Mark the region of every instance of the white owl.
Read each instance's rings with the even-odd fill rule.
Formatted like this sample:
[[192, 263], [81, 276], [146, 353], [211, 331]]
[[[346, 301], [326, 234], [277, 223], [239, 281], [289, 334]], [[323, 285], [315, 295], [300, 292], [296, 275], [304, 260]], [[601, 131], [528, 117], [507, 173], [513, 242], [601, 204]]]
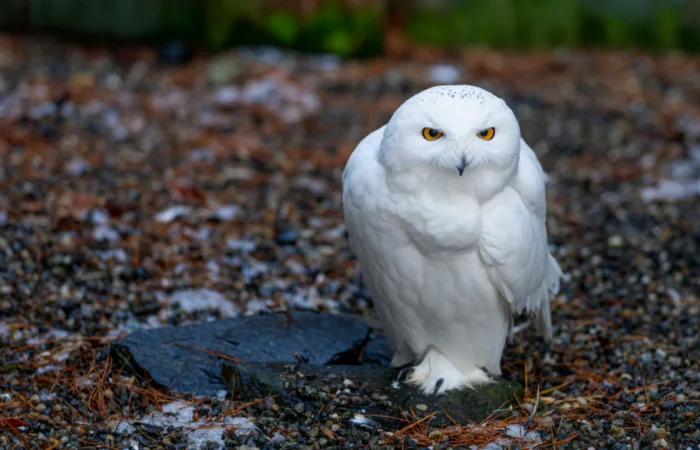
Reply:
[[441, 394], [449, 390], [491, 382], [491, 375], [501, 375], [500, 363], [506, 340], [512, 330], [514, 315], [524, 312], [537, 318], [536, 324], [547, 340], [551, 339], [550, 295], [558, 293], [561, 269], [548, 250], [546, 224], [545, 174], [533, 150], [522, 140], [516, 116], [503, 100], [480, 88], [468, 85], [434, 86], [408, 99], [396, 111], [388, 123], [363, 139], [351, 155], [343, 172], [343, 205], [350, 248], [358, 259], [363, 277], [393, 352], [392, 365], [398, 367], [414, 364], [406, 380], [428, 394]]

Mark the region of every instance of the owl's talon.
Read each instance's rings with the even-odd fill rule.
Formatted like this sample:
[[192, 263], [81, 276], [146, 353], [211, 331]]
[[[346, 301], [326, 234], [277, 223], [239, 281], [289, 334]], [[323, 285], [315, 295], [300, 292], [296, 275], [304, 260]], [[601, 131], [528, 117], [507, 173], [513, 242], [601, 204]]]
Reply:
[[493, 379], [493, 375], [491, 374], [487, 368], [483, 367], [479, 366], [481, 367], [477, 367], [480, 369], [487, 375], [489, 379]]
[[412, 360], [412, 362], [405, 364], [404, 365], [399, 367], [399, 371], [397, 375], [394, 380], [395, 383], [401, 383], [402, 379], [406, 373], [407, 372], [414, 367], [414, 363]]
[[444, 382], [444, 378], [441, 378], [436, 382], [434, 390], [433, 395], [437, 395], [441, 386], [442, 386]]

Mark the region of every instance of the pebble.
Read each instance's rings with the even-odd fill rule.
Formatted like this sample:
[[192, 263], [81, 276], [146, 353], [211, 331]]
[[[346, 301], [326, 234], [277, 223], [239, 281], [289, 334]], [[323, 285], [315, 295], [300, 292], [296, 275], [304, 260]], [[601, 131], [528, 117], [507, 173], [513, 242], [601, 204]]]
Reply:
[[517, 424], [512, 424], [514, 425], [507, 425], [506, 428], [506, 435], [510, 437], [516, 438], [520, 438], [518, 439], [524, 438], [527, 433], [527, 432], [522, 426]]
[[211, 60], [208, 65], [207, 72], [207, 79], [211, 86], [218, 87], [228, 84], [243, 74], [243, 69], [241, 65], [233, 55], [225, 53]]
[[555, 423], [553, 418], [550, 416], [544, 416], [540, 418], [539, 417], [538, 424], [544, 428], [550, 428], [554, 427]]
[[429, 72], [429, 76], [434, 83], [439, 84], [454, 84], [458, 82], [462, 76], [459, 68], [452, 65], [446, 64], [438, 64], [430, 67]]
[[612, 247], [618, 248], [623, 246], [624, 242], [623, 238], [618, 235], [614, 235], [608, 238], [608, 244]]
[[296, 232], [291, 230], [283, 230], [278, 233], [277, 238], [277, 242], [282, 245], [289, 245], [294, 244], [297, 240], [298, 236]]

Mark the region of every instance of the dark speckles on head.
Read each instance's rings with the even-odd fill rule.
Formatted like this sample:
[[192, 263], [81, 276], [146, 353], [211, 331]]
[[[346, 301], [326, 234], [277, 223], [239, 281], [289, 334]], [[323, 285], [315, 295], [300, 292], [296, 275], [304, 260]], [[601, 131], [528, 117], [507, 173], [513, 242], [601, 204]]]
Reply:
[[429, 88], [418, 94], [419, 103], [427, 106], [432, 105], [446, 98], [458, 100], [474, 100], [481, 105], [485, 105], [487, 101], [493, 99], [490, 97], [497, 97], [481, 88], [471, 85], [440, 85]]

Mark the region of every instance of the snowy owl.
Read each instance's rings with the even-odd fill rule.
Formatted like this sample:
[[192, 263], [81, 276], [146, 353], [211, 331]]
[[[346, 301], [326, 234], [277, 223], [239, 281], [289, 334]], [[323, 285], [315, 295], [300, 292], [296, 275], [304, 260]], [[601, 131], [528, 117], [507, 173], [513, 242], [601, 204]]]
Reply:
[[530, 314], [545, 339], [551, 340], [550, 295], [557, 294], [562, 271], [548, 249], [546, 225], [545, 174], [534, 152], [521, 137], [519, 125], [513, 112], [502, 99], [479, 87], [464, 85], [430, 87], [408, 99], [395, 112], [387, 124], [365, 137], [354, 149], [343, 172], [343, 205], [350, 248], [359, 261], [359, 268], [393, 352], [392, 366], [411, 368], [405, 380], [427, 394], [442, 394], [447, 391], [492, 382], [492, 375], [501, 375], [500, 363], [505, 343], [512, 331], [515, 314]]

